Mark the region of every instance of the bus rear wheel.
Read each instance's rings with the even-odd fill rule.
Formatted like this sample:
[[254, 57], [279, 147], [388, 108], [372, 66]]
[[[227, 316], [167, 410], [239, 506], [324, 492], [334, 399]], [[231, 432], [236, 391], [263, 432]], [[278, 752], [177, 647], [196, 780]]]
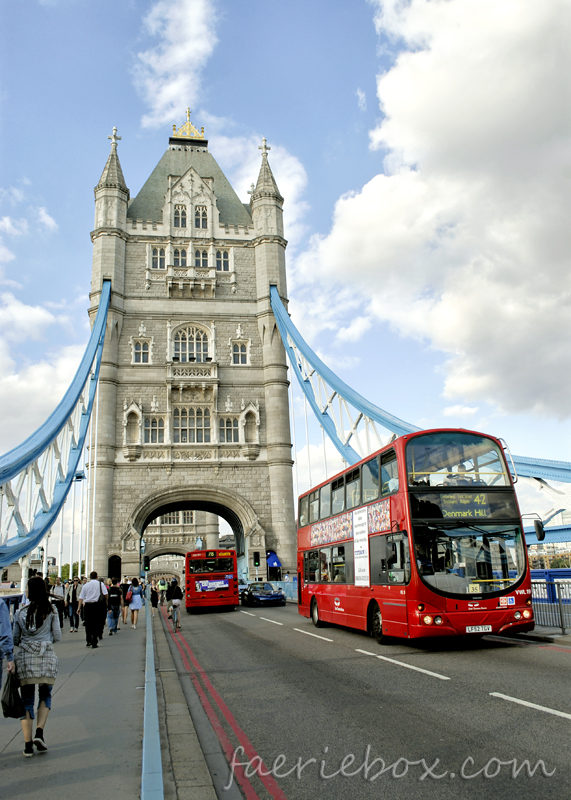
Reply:
[[323, 627], [323, 623], [319, 616], [319, 611], [317, 602], [314, 597], [311, 604], [311, 618], [314, 626], [318, 628]]
[[374, 603], [371, 609], [370, 625], [371, 633], [372, 635], [379, 644], [384, 644], [386, 641], [386, 637], [383, 632], [383, 624], [381, 611], [377, 603]]

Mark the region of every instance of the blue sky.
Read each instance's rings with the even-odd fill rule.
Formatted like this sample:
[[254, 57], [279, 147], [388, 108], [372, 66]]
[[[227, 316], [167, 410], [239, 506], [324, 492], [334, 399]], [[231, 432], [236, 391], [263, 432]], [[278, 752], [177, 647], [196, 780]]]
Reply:
[[[127, 184], [134, 197], [165, 150], [173, 123], [182, 124], [187, 105], [197, 126], [204, 125], [211, 151], [243, 198], [257, 175], [261, 136], [271, 145], [270, 159], [284, 202], [292, 319], [319, 354], [348, 383], [383, 408], [421, 427], [444, 425], [476, 428], [504, 437], [516, 454], [571, 460], [568, 390], [571, 372], [568, 212], [571, 176], [569, 6], [564, 0], [504, 0], [369, 0], [288, 0], [284, 3], [217, 0], [126, 1], [90, 0], [24, 0], [2, 3], [0, 97], [0, 450], [12, 448], [45, 418], [69, 382], [86, 341], [94, 189], [107, 158], [112, 126], [120, 130], [119, 154]], [[528, 510], [545, 510], [553, 504], [527, 490]], [[312, 428], [311, 439], [318, 460], [319, 432]], [[308, 478], [299, 455], [301, 489]]]

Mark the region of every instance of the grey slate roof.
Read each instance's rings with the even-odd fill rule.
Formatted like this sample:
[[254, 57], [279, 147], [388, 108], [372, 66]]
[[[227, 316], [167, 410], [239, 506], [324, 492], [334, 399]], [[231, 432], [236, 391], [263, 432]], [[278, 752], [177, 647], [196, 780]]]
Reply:
[[138, 194], [130, 204], [127, 213], [129, 219], [151, 220], [161, 222], [165, 196], [168, 188], [168, 175], [180, 177], [186, 173], [190, 167], [194, 168], [201, 178], [213, 178], [213, 190], [217, 200], [217, 206], [220, 213], [220, 224], [252, 225], [252, 218], [246, 206], [241, 202], [212, 155], [204, 148], [195, 146], [192, 150], [167, 149], [159, 162]]

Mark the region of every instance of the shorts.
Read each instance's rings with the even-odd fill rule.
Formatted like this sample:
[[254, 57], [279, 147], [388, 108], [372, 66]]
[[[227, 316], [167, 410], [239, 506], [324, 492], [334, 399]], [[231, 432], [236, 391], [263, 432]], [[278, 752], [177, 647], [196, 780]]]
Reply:
[[[36, 684], [25, 684], [20, 687], [20, 693], [23, 705], [26, 711], [29, 712], [31, 719], [35, 719], [34, 712], [34, 708], [35, 690]], [[48, 709], [51, 709], [51, 696], [53, 686], [50, 684], [39, 684], [38, 687], [39, 692], [38, 709], [40, 704], [43, 701]]]

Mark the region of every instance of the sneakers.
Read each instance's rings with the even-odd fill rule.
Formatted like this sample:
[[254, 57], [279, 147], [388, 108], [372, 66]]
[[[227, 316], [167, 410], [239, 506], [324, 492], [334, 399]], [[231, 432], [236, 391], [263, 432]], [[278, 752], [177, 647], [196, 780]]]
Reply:
[[36, 734], [34, 738], [33, 743], [38, 751], [39, 752], [47, 752], [48, 748], [43, 738], [43, 735]]
[[33, 742], [29, 741], [31, 742], [25, 742], [25, 748], [23, 752], [23, 756], [27, 758], [29, 758], [33, 757], [34, 753], [33, 746]]

